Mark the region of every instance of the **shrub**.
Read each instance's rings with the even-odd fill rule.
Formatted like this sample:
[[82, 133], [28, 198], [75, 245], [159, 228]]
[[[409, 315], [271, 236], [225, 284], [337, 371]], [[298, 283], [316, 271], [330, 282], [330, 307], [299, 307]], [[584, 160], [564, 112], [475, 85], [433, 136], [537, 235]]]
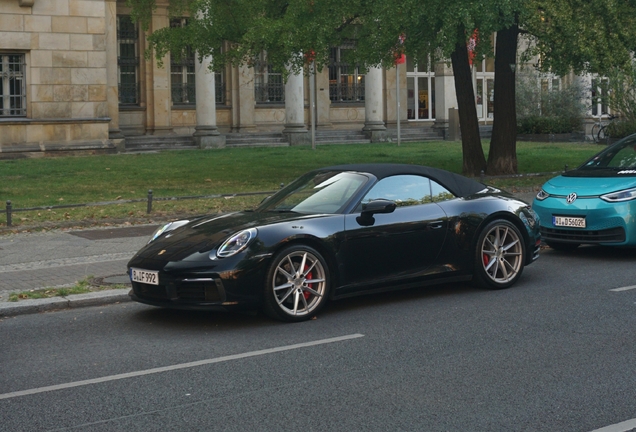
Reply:
[[608, 105], [613, 113], [620, 113], [620, 122], [615, 121], [613, 124], [618, 123], [624, 123], [621, 125], [612, 126], [619, 130], [626, 130], [636, 124], [636, 60], [628, 66], [622, 68], [616, 67], [612, 68], [607, 75], [608, 80], [603, 80], [601, 84], [603, 102]]
[[624, 119], [626, 120], [616, 120], [609, 124], [606, 129], [606, 133], [609, 137], [614, 138], [622, 138], [630, 135], [636, 133], [636, 120]]
[[534, 71], [527, 71], [517, 76], [516, 90], [518, 134], [546, 134], [569, 133], [580, 129], [585, 113], [585, 107], [582, 101], [583, 91], [581, 86], [577, 83], [573, 83], [568, 86], [562, 85], [561, 89], [556, 88], [550, 89], [542, 85], [541, 75]]
[[555, 134], [570, 133], [575, 130], [580, 126], [581, 122], [579, 118], [568, 119], [568, 118], [561, 116], [537, 116], [536, 115], [517, 119], [517, 132], [520, 134]]

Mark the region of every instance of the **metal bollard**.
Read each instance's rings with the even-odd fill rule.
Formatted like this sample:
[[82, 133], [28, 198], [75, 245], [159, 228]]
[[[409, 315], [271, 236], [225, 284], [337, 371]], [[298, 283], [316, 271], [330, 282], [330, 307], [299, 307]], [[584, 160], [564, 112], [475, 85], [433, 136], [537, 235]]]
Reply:
[[284, 188], [285, 184], [284, 183], [280, 183], [280, 189]]
[[568, 164], [565, 164], [564, 168], [564, 172], [567, 172], [568, 170]]
[[6, 203], [6, 211], [7, 227], [13, 226], [12, 225], [12, 205], [10, 200], [7, 200]]
[[147, 209], [147, 213], [150, 214], [152, 210], [153, 192], [152, 190], [148, 190], [148, 194]]
[[480, 173], [480, 182], [484, 183], [482, 182], [484, 182], [484, 178], [485, 174], [484, 170], [481, 170]]

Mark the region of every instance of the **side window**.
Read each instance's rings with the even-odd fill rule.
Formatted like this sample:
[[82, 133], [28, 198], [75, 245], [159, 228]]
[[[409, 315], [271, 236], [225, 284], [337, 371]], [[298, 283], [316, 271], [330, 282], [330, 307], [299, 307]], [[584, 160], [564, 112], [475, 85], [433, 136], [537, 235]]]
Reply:
[[455, 195], [453, 194], [444, 187], [432, 180], [430, 181], [431, 187], [432, 202], [438, 202], [448, 200], [455, 198]]
[[375, 199], [387, 199], [396, 202], [397, 207], [417, 205], [432, 202], [431, 197], [431, 193], [430, 180], [425, 177], [414, 175], [397, 175], [380, 180], [367, 194], [362, 201], [363, 204]]

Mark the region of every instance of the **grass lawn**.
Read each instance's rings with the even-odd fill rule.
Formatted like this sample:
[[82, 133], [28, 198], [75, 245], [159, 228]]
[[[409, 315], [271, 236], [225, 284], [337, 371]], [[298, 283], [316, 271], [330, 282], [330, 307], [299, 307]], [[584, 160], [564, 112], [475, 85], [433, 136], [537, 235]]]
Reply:
[[[334, 164], [373, 162], [407, 163], [428, 165], [460, 173], [462, 164], [461, 142], [441, 142], [416, 143], [357, 145], [332, 145], [318, 146], [316, 150], [306, 147], [231, 149], [199, 151], [186, 150], [144, 154], [129, 154], [71, 157], [22, 159], [0, 161], [0, 198], [3, 210], [6, 201], [11, 200], [13, 209], [146, 198], [148, 190], [152, 190], [155, 198], [181, 196], [235, 193], [275, 190], [308, 170]], [[169, 201], [155, 201], [151, 216], [146, 214], [146, 203], [127, 204], [18, 212], [13, 213], [13, 226], [48, 226], [61, 222], [79, 221], [101, 223], [125, 219], [140, 221], [173, 217], [184, 214], [225, 211], [253, 206], [261, 200], [261, 196], [226, 199]], [[519, 173], [532, 173], [561, 171], [566, 164], [572, 169], [602, 148], [598, 145], [563, 143], [517, 143]], [[523, 179], [486, 179], [488, 183], [505, 188], [538, 186], [546, 179], [534, 177]], [[6, 226], [6, 219], [0, 215], [0, 227]], [[484, 144], [484, 152], [488, 151], [488, 143]]]

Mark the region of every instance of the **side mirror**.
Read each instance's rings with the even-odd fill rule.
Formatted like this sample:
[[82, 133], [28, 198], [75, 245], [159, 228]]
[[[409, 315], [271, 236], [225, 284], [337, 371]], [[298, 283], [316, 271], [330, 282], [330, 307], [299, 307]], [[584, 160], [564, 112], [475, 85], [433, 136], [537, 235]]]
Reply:
[[376, 199], [362, 205], [362, 215], [370, 216], [374, 214], [382, 214], [391, 213], [395, 210], [397, 206], [395, 202], [390, 200], [382, 199]]

